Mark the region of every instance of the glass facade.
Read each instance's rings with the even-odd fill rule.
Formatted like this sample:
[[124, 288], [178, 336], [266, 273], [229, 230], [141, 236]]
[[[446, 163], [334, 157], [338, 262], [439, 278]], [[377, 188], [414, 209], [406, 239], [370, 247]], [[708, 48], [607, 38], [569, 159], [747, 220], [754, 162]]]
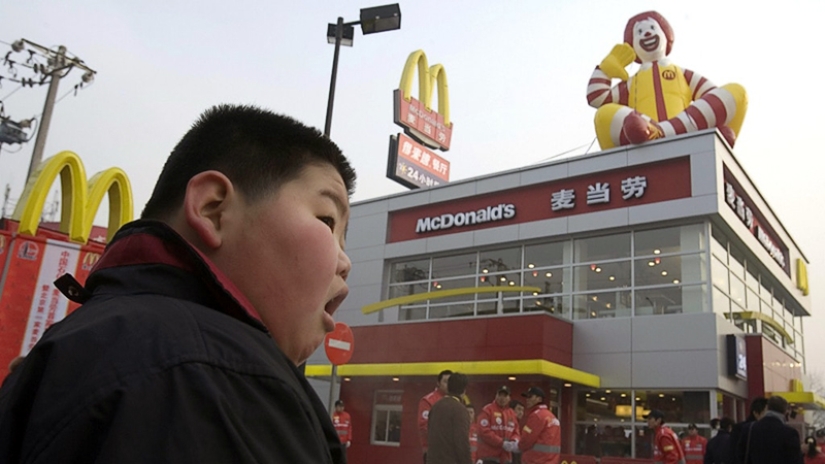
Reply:
[[[492, 292], [464, 293], [400, 306], [399, 321], [493, 315], [541, 311], [574, 320], [587, 319], [661, 315], [716, 311], [747, 333], [762, 333], [797, 359], [803, 359], [802, 317], [792, 315], [802, 313], [790, 296], [781, 294], [769, 273], [761, 271], [759, 266], [721, 232], [705, 223], [685, 225], [504, 247], [473, 252], [462, 252], [392, 263], [390, 271], [389, 298], [449, 289], [502, 289]], [[531, 291], [509, 291], [508, 287], [532, 287]], [[710, 228], [712, 239], [706, 236]]]
[[711, 395], [717, 393], [708, 390], [698, 391], [601, 389], [577, 391], [575, 417], [575, 453], [580, 455], [648, 458], [652, 458], [652, 431], [647, 428], [647, 423], [643, 416], [653, 409], [659, 409], [665, 413], [665, 421], [677, 434], [686, 430], [690, 422], [698, 425], [700, 434], [710, 439]]
[[[689, 225], [553, 241], [409, 260], [391, 264], [389, 298], [441, 290], [476, 288], [480, 289], [501, 288], [501, 291], [470, 293], [433, 299], [401, 306], [399, 320], [431, 319], [541, 311], [572, 319], [610, 318], [709, 311], [708, 259], [704, 224]], [[507, 287], [534, 286], [530, 291], [508, 291]]]
[[713, 228], [711, 244], [711, 271], [713, 310], [723, 315], [746, 333], [761, 333], [799, 361], [804, 358], [802, 325], [801, 316], [793, 316], [802, 312], [790, 296], [783, 293], [768, 272], [763, 272], [757, 262], [750, 259], [720, 231]]

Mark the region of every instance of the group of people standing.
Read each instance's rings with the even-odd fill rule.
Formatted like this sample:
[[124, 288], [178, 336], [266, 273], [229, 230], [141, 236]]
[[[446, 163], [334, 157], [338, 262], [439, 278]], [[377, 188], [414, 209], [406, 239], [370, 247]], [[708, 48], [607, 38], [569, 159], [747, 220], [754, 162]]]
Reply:
[[560, 462], [561, 438], [559, 421], [544, 403], [547, 397], [542, 389], [535, 386], [522, 393], [526, 408], [520, 418], [511, 404], [511, 389], [505, 385], [498, 389], [494, 400], [482, 408], [476, 418], [475, 409], [465, 394], [469, 378], [463, 374], [446, 370], [439, 374], [436, 389], [422, 398], [419, 404], [418, 423], [425, 464], [507, 464], [519, 462], [526, 464], [556, 464]]
[[695, 425], [689, 426], [688, 434], [680, 441], [675, 433], [664, 424], [664, 415], [663, 411], [653, 410], [647, 416], [648, 426], [655, 431], [654, 446], [654, 460], [659, 463], [668, 464], [825, 464], [825, 456], [817, 445], [816, 439], [810, 436], [806, 441], [803, 453], [798, 430], [786, 424], [790, 412], [788, 402], [780, 396], [773, 396], [767, 399], [761, 397], [752, 401], [748, 420], [737, 424], [727, 416], [719, 421], [719, 428], [715, 436], [708, 441], [699, 435]]

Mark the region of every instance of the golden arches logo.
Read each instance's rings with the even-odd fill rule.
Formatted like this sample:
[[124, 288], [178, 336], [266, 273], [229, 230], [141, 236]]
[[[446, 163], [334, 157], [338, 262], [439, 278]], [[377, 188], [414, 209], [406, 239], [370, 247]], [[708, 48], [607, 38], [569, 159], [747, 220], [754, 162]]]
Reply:
[[441, 63], [429, 67], [426, 55], [423, 50], [418, 50], [411, 53], [406, 62], [399, 87], [402, 92], [402, 97], [407, 101], [411, 99], [412, 82], [416, 67], [418, 71], [419, 89], [419, 99], [425, 106], [427, 110], [431, 110], [432, 98], [432, 92], [435, 85], [438, 93], [438, 112], [443, 118], [445, 126], [450, 126], [448, 81], [446, 71]]
[[804, 260], [799, 257], [796, 262], [797, 278], [797, 288], [802, 291], [803, 295], [806, 296], [809, 294], [809, 287], [806, 264]]
[[[409, 55], [405, 64], [399, 87], [394, 93], [394, 122], [403, 128], [409, 136], [429, 147], [449, 151], [452, 137], [453, 125], [450, 119], [450, 109], [446, 68], [439, 64], [429, 67], [425, 53], [421, 50], [417, 50]], [[418, 73], [419, 101], [412, 96], [412, 84], [417, 69]], [[431, 107], [434, 88], [438, 94], [438, 111], [434, 111]]]
[[109, 196], [109, 213], [107, 243], [119, 228], [133, 219], [133, 202], [130, 182], [124, 171], [118, 168], [110, 168], [97, 173], [87, 181], [85, 169], [78, 155], [70, 151], [63, 151], [44, 161], [29, 179], [22, 197], [16, 206], [12, 219], [19, 221], [19, 232], [32, 236], [36, 234], [45, 202], [51, 186], [59, 175], [62, 195], [60, 231], [67, 234], [71, 241], [84, 244], [88, 241], [95, 216], [105, 195]]
[[97, 262], [100, 259], [101, 255], [97, 253], [89, 252], [84, 257], [82, 263], [82, 269], [87, 270], [91, 270], [92, 268]]

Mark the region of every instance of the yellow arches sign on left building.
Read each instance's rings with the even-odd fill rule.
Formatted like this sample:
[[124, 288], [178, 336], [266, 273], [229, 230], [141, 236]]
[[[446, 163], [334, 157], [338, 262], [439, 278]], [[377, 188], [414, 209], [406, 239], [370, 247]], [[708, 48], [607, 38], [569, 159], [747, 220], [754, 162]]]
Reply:
[[109, 194], [109, 211], [107, 243], [120, 227], [133, 219], [133, 202], [130, 182], [124, 171], [115, 167], [99, 172], [87, 181], [85, 169], [78, 155], [70, 151], [63, 151], [41, 163], [38, 169], [29, 179], [24, 192], [14, 211], [13, 219], [20, 222], [18, 230], [21, 234], [32, 235], [36, 234], [45, 202], [51, 186], [59, 175], [62, 194], [60, 230], [73, 242], [85, 244], [89, 238], [95, 217], [105, 194]]

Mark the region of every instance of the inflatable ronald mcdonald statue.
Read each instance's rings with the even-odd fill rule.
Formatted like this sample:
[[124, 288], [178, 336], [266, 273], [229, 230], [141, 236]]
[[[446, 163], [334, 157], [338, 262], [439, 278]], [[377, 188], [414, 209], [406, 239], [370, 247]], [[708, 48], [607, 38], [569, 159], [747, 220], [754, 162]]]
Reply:
[[[595, 128], [601, 148], [606, 149], [714, 127], [718, 128], [729, 144], [733, 146], [744, 119], [747, 106], [746, 92], [740, 84], [729, 84], [718, 87], [696, 72], [676, 66], [668, 59], [674, 40], [673, 31], [666, 19], [656, 12], [650, 11], [633, 16], [627, 23], [624, 34], [624, 43], [615, 46], [594, 71], [589, 82], [587, 92], [588, 103], [598, 109], [595, 116]], [[634, 61], [641, 64], [638, 73], [629, 77], [625, 68]], [[622, 81], [611, 87], [613, 78]]]

